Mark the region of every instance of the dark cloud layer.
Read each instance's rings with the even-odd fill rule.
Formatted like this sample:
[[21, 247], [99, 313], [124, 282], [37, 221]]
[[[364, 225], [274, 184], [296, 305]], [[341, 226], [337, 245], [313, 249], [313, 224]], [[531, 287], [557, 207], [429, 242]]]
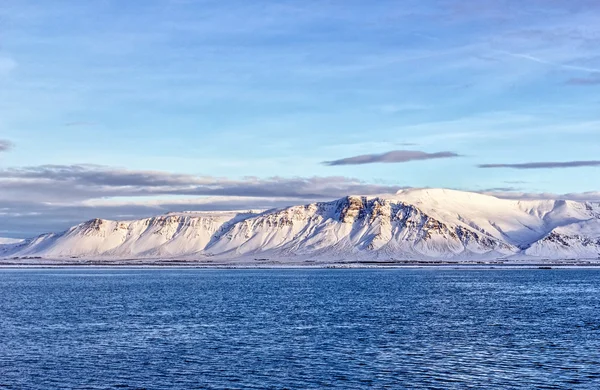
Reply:
[[8, 150], [12, 149], [13, 145], [10, 141], [0, 139], [0, 152], [8, 151]]
[[578, 161], [556, 162], [533, 162], [527, 163], [505, 164], [483, 164], [477, 166], [480, 168], [500, 168], [523, 169], [547, 169], [566, 168], [585, 167], [600, 166], [600, 161], [594, 160], [589, 161]]
[[453, 152], [443, 151], [444, 152], [429, 153], [421, 151], [403, 150], [396, 150], [381, 154], [368, 154], [350, 157], [332, 161], [323, 162], [323, 164], [330, 166], [347, 165], [355, 165], [377, 163], [403, 163], [411, 161], [426, 160], [435, 159], [460, 157], [460, 155]]
[[[44, 165], [19, 168], [0, 169], [0, 236], [10, 236], [25, 237], [49, 231], [57, 231], [93, 217], [120, 219], [146, 217], [170, 211], [195, 210], [224, 210], [254, 208], [262, 209], [334, 199], [350, 194], [394, 193], [400, 186], [379, 185], [341, 176], [300, 178], [283, 178], [279, 177], [263, 178], [250, 177], [237, 180], [210, 176], [199, 176], [156, 171], [139, 171], [92, 165]], [[189, 202], [180, 203], [168, 200], [174, 196], [187, 196]], [[131, 201], [118, 204], [107, 201], [116, 198], [125, 198]], [[161, 197], [161, 201], [154, 203], [144, 201]]]
[[0, 170], [0, 183], [5, 191], [0, 194], [0, 200], [7, 194], [19, 192], [21, 196], [38, 198], [47, 201], [71, 199], [79, 200], [120, 196], [185, 195], [268, 197], [287, 197], [328, 198], [341, 196], [351, 193], [377, 193], [395, 191], [399, 187], [370, 184], [354, 179], [340, 176], [303, 178], [283, 178], [279, 177], [263, 178], [250, 177], [238, 180], [208, 176], [198, 176], [155, 171], [138, 171], [90, 165], [44, 165], [39, 166]]

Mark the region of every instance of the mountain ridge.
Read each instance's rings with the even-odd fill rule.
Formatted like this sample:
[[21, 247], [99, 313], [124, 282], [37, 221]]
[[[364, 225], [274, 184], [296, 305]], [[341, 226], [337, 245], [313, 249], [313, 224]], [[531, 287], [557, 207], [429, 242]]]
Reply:
[[250, 258], [305, 258], [325, 261], [329, 259], [399, 259], [459, 261], [469, 259], [536, 258], [552, 259], [559, 258], [596, 259], [600, 256], [600, 204], [559, 200], [509, 200], [481, 194], [442, 189], [411, 189], [392, 194], [373, 196], [350, 195], [330, 202], [321, 202], [269, 210], [258, 210], [168, 213], [160, 216], [128, 221], [93, 219], [74, 226], [64, 232], [44, 234], [18, 243], [0, 245], [0, 257], [85, 258], [190, 258], [201, 259], [210, 258], [227, 259]]

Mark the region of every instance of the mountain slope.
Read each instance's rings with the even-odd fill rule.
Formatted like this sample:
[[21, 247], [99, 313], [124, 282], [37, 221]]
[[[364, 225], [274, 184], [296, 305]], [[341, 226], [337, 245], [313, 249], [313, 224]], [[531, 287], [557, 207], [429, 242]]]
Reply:
[[96, 219], [77, 225], [62, 233], [50, 233], [28, 240], [16, 247], [6, 248], [5, 255], [9, 254], [15, 256], [70, 257], [101, 256], [124, 257], [166, 257], [197, 253], [203, 250], [209, 242], [230, 225], [256, 214], [253, 210], [243, 212], [219, 212], [173, 213], [162, 216], [131, 221], [116, 221]]
[[543, 258], [598, 258], [600, 251], [600, 205], [559, 200], [527, 201], [506, 200], [480, 194], [438, 189], [400, 191], [396, 195], [374, 196], [349, 196], [333, 201], [260, 212], [202, 212], [176, 213], [134, 221], [113, 221], [97, 219], [80, 224], [64, 232], [47, 234], [14, 245], [0, 245], [0, 256], [39, 256], [47, 258], [77, 257], [126, 258], [200, 258], [208, 256], [225, 259], [262, 257], [326, 259], [454, 259], [484, 259], [528, 256]]
[[226, 234], [207, 248], [208, 253], [237, 255], [254, 254], [264, 252], [282, 253], [290, 255], [299, 254], [333, 254], [337, 255], [352, 254], [360, 254], [379, 257], [383, 256], [406, 255], [413, 257], [452, 257], [458, 254], [497, 252], [501, 254], [510, 254], [514, 248], [486, 234], [466, 229], [461, 226], [450, 226], [439, 220], [431, 217], [412, 205], [393, 199], [386, 199], [379, 197], [366, 197], [350, 196], [334, 202], [297, 206], [253, 217], [232, 226]]

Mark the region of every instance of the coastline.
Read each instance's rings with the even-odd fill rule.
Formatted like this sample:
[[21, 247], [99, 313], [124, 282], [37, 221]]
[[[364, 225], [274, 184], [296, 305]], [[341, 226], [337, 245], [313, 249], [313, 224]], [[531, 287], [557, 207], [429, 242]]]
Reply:
[[288, 262], [275, 260], [258, 262], [244, 261], [229, 261], [212, 262], [188, 260], [179, 260], [159, 259], [155, 260], [143, 259], [121, 259], [117, 260], [81, 259], [77, 261], [67, 261], [60, 259], [34, 259], [38, 261], [25, 261], [13, 259], [0, 259], [0, 269], [52, 269], [81, 268], [152, 269], [258, 269], [262, 270], [273, 269], [473, 269], [477, 270], [492, 269], [580, 269], [588, 268], [593, 269], [600, 268], [600, 260], [556, 260], [534, 261], [343, 261], [321, 262], [312, 261], [298, 262]]

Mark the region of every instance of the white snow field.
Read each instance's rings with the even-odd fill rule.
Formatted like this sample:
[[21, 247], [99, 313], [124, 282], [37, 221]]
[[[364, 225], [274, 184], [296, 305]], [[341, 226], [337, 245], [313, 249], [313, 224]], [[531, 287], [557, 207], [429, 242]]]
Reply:
[[151, 218], [130, 221], [90, 220], [59, 233], [50, 233], [20, 242], [0, 243], [0, 258], [82, 259], [113, 260], [136, 259], [184, 259], [198, 261], [207, 260], [225, 262], [278, 259], [279, 263], [297, 264], [301, 259], [319, 264], [336, 261], [463, 261], [508, 259], [517, 261], [527, 259], [541, 262], [559, 259], [600, 259], [600, 204], [559, 200], [525, 201], [508, 200], [480, 194], [442, 189], [401, 190], [397, 194], [378, 196], [348, 196], [337, 200], [265, 211], [197, 212], [173, 213]]
[[20, 239], [8, 238], [0, 237], [0, 245], [17, 244], [22, 242], [25, 240]]

